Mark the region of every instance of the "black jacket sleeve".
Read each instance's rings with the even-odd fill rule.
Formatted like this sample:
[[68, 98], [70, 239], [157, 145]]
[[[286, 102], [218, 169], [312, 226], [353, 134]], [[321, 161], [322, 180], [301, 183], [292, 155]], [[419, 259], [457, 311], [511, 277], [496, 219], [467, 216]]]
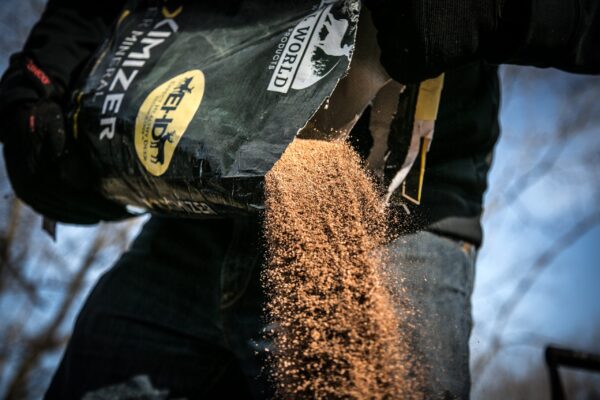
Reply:
[[124, 4], [123, 0], [82, 1], [78, 0], [49, 0], [42, 17], [33, 28], [22, 51], [13, 55], [8, 68], [0, 84], [0, 112], [8, 106], [23, 101], [34, 101], [44, 96], [31, 82], [26, 73], [26, 60], [31, 60], [49, 76], [58, 93], [64, 93], [80, 72], [84, 64], [108, 35], [110, 27], [117, 17]]
[[366, 7], [370, 9], [373, 21], [378, 31], [378, 41], [381, 48], [381, 62], [392, 77], [401, 82], [410, 83], [436, 76], [443, 72], [474, 62], [484, 60], [493, 64], [509, 63], [542, 67], [553, 67], [577, 73], [600, 73], [600, 1], [595, 0], [365, 0]]
[[596, 0], [508, 0], [500, 18], [499, 29], [496, 40], [490, 41], [489, 45], [482, 53], [488, 61], [496, 63], [506, 63], [544, 67], [553, 67], [572, 72], [596, 74], [600, 73], [600, 2]]

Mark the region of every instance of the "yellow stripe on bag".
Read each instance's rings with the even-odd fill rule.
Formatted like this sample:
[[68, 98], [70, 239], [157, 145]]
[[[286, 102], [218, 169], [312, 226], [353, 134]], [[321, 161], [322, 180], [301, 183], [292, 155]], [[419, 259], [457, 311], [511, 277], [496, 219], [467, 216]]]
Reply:
[[131, 13], [130, 10], [126, 9], [121, 13], [121, 14], [118, 19], [117, 24], [118, 27], [130, 14]]
[[429, 121], [436, 120], [439, 108], [440, 99], [444, 81], [444, 74], [443, 74], [435, 78], [424, 81], [420, 84], [416, 107], [415, 114], [415, 120], [427, 120]]
[[76, 98], [76, 108], [74, 112], [72, 121], [73, 123], [72, 129], [74, 139], [78, 139], [78, 119], [81, 107], [81, 101], [83, 94], [84, 93], [80, 91], [77, 95]]

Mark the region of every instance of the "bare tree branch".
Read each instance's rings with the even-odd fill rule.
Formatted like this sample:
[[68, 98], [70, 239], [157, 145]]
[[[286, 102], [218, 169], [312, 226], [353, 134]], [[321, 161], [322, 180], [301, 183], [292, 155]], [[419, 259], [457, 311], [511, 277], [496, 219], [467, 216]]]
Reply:
[[8, 263], [10, 256], [10, 246], [14, 243], [14, 239], [19, 225], [20, 212], [21, 208], [21, 203], [17, 198], [13, 197], [10, 201], [7, 218], [6, 231], [0, 238], [0, 292], [4, 286], [4, 271], [5, 267]]
[[[576, 223], [566, 232], [554, 240], [550, 246], [538, 256], [533, 264], [527, 272], [516, 285], [507, 299], [500, 308], [493, 322], [491, 332], [492, 338], [488, 351], [475, 362], [473, 368], [474, 375], [482, 376], [492, 360], [498, 353], [502, 346], [502, 336], [508, 322], [516, 309], [526, 296], [533, 286], [536, 280], [543, 271], [548, 268], [557, 257], [574, 244], [592, 229], [600, 224], [600, 211], [594, 209], [593, 213], [583, 218]], [[480, 379], [475, 383], [479, 384], [483, 381]]]
[[34, 371], [42, 356], [48, 352], [55, 349], [64, 343], [64, 338], [59, 335], [60, 329], [64, 321], [84, 283], [85, 277], [98, 258], [100, 252], [107, 243], [107, 237], [105, 232], [100, 232], [91, 244], [76, 273], [70, 282], [62, 301], [56, 313], [46, 327], [40, 330], [40, 333], [30, 339], [25, 354], [15, 368], [15, 372], [6, 392], [6, 399], [19, 399], [27, 397], [27, 387], [26, 383], [30, 374]]

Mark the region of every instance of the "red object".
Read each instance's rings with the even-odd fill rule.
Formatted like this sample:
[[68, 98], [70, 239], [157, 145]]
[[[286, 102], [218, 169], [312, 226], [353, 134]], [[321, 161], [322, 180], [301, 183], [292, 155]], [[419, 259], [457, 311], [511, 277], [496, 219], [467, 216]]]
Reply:
[[32, 59], [27, 59], [27, 63], [26, 66], [27, 70], [31, 72], [43, 85], [50, 85], [51, 81], [49, 77], [34, 63]]
[[31, 133], [34, 133], [35, 131], [35, 117], [34, 115], [30, 115], [29, 118], [29, 128]]

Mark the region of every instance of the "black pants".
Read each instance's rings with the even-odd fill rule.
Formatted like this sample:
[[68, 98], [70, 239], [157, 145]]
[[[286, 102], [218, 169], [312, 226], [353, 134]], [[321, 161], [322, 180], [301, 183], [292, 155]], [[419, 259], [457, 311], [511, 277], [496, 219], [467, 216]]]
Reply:
[[240, 399], [270, 397], [271, 393], [261, 368], [264, 362], [265, 343], [261, 340], [263, 295], [259, 281], [263, 255], [259, 221], [248, 219], [191, 221], [155, 217], [148, 222], [140, 235], [115, 266], [102, 276], [83, 307], [63, 359], [46, 394], [47, 399], [78, 399], [88, 392], [127, 381], [138, 375], [147, 375], [155, 388], [169, 390], [169, 398], [185, 397], [189, 399], [231, 398]]

